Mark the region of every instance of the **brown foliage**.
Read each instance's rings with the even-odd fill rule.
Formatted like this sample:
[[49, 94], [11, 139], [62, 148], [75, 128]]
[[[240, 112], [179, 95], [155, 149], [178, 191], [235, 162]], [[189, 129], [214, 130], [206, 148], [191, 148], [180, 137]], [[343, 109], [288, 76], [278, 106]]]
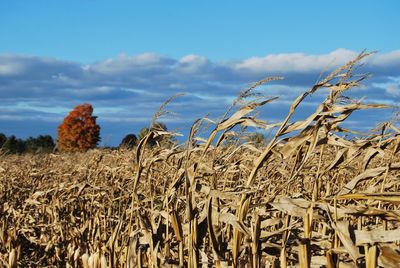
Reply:
[[84, 104], [76, 106], [65, 118], [63, 122], [58, 128], [58, 148], [64, 151], [84, 151], [96, 147], [96, 146], [100, 140], [100, 126], [96, 124], [96, 117], [92, 116], [93, 108], [91, 104]]

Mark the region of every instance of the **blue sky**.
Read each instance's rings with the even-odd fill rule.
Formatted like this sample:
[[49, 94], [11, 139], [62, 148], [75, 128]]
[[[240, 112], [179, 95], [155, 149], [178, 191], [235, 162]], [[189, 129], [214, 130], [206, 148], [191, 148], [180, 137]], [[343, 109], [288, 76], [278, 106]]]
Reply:
[[[283, 75], [287, 80], [267, 88], [270, 95], [276, 95], [281, 98], [260, 116], [266, 120], [275, 121], [282, 117], [293, 99], [316, 80], [323, 69], [343, 64], [365, 48], [380, 51], [366, 62], [365, 70], [375, 74], [355, 96], [367, 96], [366, 101], [397, 104], [400, 98], [400, 36], [399, 1], [98, 1], [94, 0], [66, 1], [16, 1], [0, 0], [0, 98], [0, 132], [25, 137], [48, 133], [56, 137], [56, 127], [72, 107], [83, 102], [92, 102], [101, 125], [103, 142], [116, 146], [126, 133], [135, 132], [148, 123], [153, 113], [164, 100], [179, 91], [187, 94], [172, 104], [170, 108], [178, 117], [167, 119], [167, 125], [185, 132], [193, 121], [209, 112], [214, 116], [222, 114], [236, 94], [250, 83], [269, 75]], [[376, 122], [390, 116], [391, 110], [353, 116], [350, 121], [361, 128], [373, 127]], [[312, 103], [317, 102], [318, 96], [304, 104], [299, 116], [312, 112]]]

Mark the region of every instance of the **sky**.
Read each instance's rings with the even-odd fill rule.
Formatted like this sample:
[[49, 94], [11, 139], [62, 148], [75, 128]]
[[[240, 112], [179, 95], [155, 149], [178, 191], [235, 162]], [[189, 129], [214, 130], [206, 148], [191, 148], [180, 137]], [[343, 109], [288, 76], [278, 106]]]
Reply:
[[[207, 114], [216, 119], [223, 114], [237, 94], [250, 84], [267, 76], [284, 76], [284, 80], [261, 89], [265, 94], [280, 97], [259, 113], [261, 118], [270, 122], [277, 122], [285, 116], [292, 101], [316, 82], [322, 71], [334, 68], [349, 61], [364, 49], [379, 51], [365, 61], [362, 71], [371, 73], [372, 77], [350, 95], [356, 98], [365, 97], [365, 102], [397, 105], [400, 98], [400, 34], [399, 1], [223, 1], [120, 1], [77, 0], [31, 1], [0, 0], [0, 126], [0, 132], [22, 138], [48, 133], [56, 138], [58, 125], [74, 106], [87, 102], [92, 104], [101, 127], [102, 145], [116, 146], [127, 133], [138, 133], [143, 126], [148, 126], [153, 114], [164, 101], [174, 94], [185, 92], [185, 96], [176, 99], [166, 108], [175, 115], [164, 119], [168, 127], [186, 134], [192, 123]], [[378, 122], [391, 119], [393, 108], [381, 111], [362, 111], [350, 116], [348, 124], [360, 130], [372, 129]], [[306, 99], [296, 116], [303, 117], [311, 113], [323, 96], [316, 95]]]

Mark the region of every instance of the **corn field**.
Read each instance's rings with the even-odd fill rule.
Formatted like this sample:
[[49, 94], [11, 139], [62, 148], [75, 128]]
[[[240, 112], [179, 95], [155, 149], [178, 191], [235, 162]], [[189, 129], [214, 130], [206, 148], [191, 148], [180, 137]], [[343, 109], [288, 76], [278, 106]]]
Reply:
[[[172, 147], [146, 146], [153, 137], [175, 135], [175, 133], [153, 129], [140, 141], [135, 150], [92, 150], [85, 153], [21, 155], [0, 155], [0, 267], [255, 267], [400, 267], [400, 157], [400, 129], [392, 122], [385, 122], [369, 134], [343, 128], [342, 123], [356, 110], [390, 108], [386, 105], [370, 104], [348, 100], [345, 96], [347, 91], [360, 85], [367, 75], [355, 73], [359, 63], [371, 53], [362, 52], [357, 58], [332, 72], [298, 97], [280, 122], [271, 124], [257, 118], [259, 109], [276, 99], [253, 95], [254, 88], [281, 78], [273, 77], [264, 79], [242, 92], [228, 111], [217, 122], [205, 117], [194, 122], [185, 143]], [[303, 120], [293, 121], [293, 115], [304, 99], [316, 92], [326, 90], [326, 97], [315, 110]], [[245, 140], [247, 126], [274, 130], [265, 146], [259, 147]], [[163, 105], [154, 118], [165, 113]], [[205, 138], [200, 135], [205, 128], [209, 128]], [[232, 136], [237, 137], [236, 142], [226, 142]]]

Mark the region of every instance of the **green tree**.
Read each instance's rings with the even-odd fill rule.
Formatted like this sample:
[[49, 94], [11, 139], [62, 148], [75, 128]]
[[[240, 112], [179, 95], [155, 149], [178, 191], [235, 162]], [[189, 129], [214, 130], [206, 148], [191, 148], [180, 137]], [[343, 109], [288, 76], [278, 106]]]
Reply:
[[225, 136], [223, 141], [223, 145], [227, 147], [231, 146], [236, 145], [239, 143], [239, 135], [236, 133], [232, 131], [225, 133]]
[[150, 130], [148, 129], [150, 128], [144, 127], [139, 131], [138, 138], [139, 141], [143, 139], [149, 132]]
[[31, 137], [29, 137], [25, 142], [25, 148], [26, 152], [36, 153], [41, 152], [50, 152], [54, 149], [55, 145], [53, 138], [49, 135], [41, 135], [35, 138]]
[[44, 151], [51, 151], [54, 149], [55, 145], [55, 143], [52, 136], [48, 135], [41, 135], [37, 137], [37, 139], [38, 147], [42, 149]]
[[247, 141], [252, 143], [257, 147], [261, 147], [266, 145], [266, 139], [264, 135], [258, 132], [253, 132], [248, 135]]
[[5, 134], [1, 133], [0, 134], [0, 148], [2, 148], [3, 144], [6, 142], [7, 138], [7, 136]]
[[124, 137], [119, 146], [119, 148], [121, 148], [132, 149], [137, 143], [138, 139], [135, 134], [129, 134]]
[[12, 153], [23, 153], [25, 150], [25, 143], [23, 140], [19, 139], [17, 139], [13, 134], [12, 136], [8, 137], [6, 141], [4, 143], [2, 147], [2, 148], [5, 152]]
[[[148, 140], [147, 145], [153, 147], [157, 145], [164, 147], [169, 147], [173, 145], [177, 142], [171, 135], [158, 135], [152, 139]], [[167, 126], [163, 123], [159, 122], [155, 122], [150, 129], [146, 127], [143, 127], [140, 131], [138, 135], [138, 141], [142, 140], [152, 129], [152, 131], [167, 132], [168, 130]]]

